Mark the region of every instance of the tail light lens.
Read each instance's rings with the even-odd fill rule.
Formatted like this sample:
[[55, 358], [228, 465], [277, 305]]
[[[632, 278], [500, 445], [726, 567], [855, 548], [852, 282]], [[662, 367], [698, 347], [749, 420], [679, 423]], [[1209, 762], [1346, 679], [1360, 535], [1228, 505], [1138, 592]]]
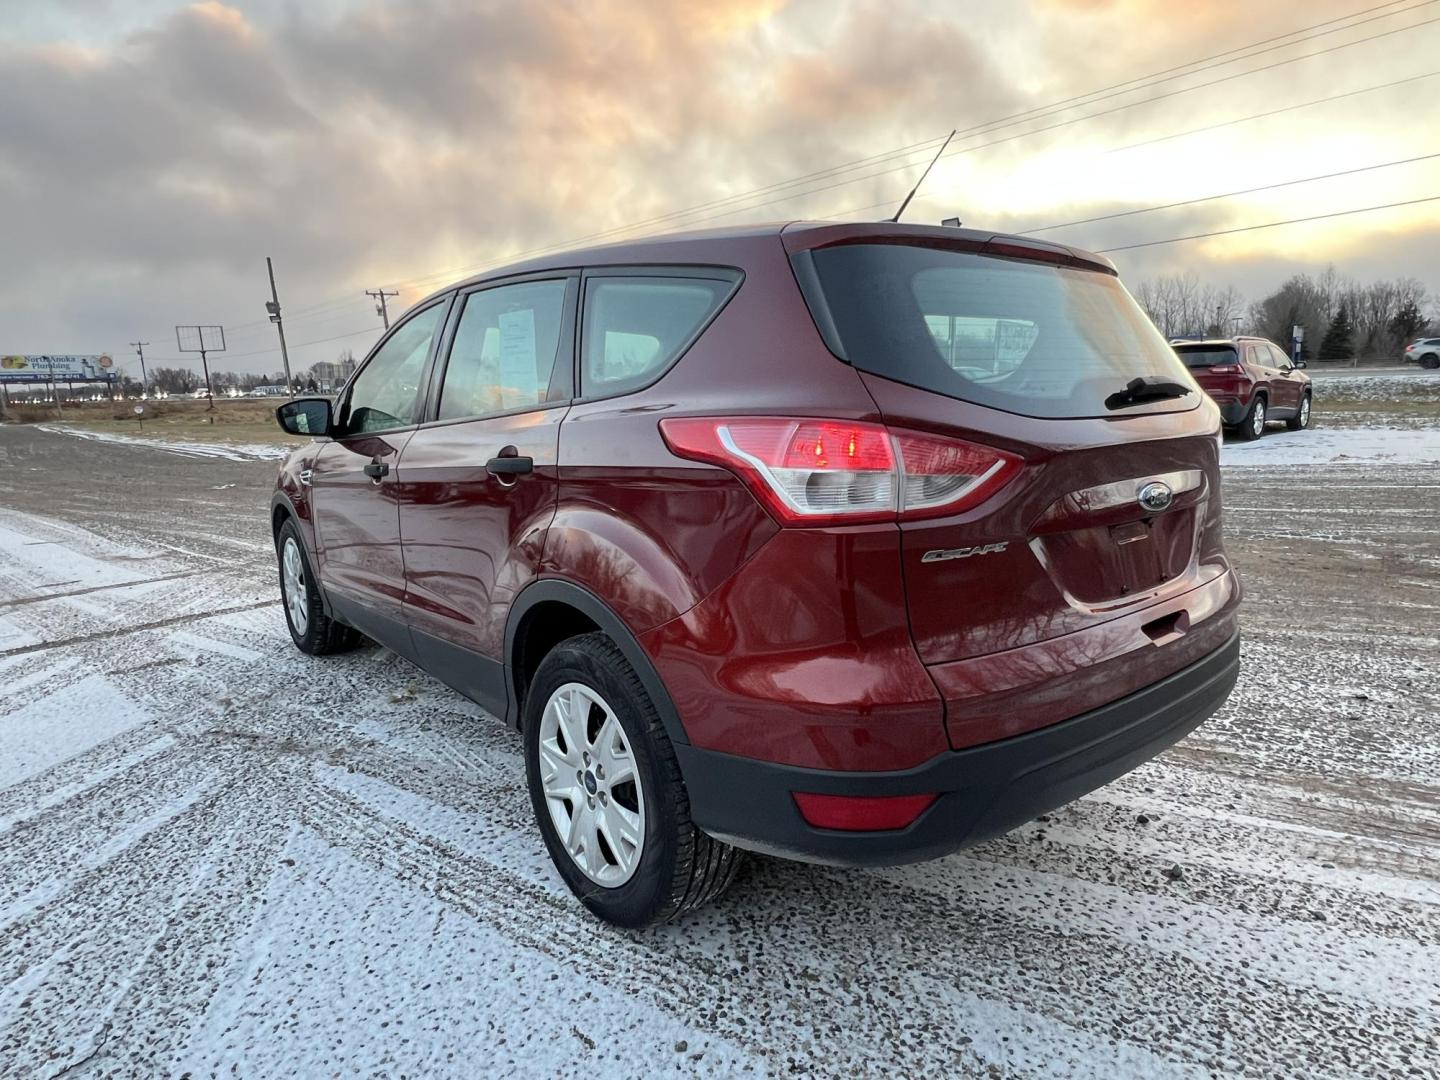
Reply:
[[1213, 365], [1209, 369], [1210, 373], [1215, 374], [1237, 375], [1244, 374], [1244, 367], [1238, 363], [1232, 364]]
[[1021, 469], [1020, 457], [977, 444], [857, 421], [755, 417], [707, 418], [666, 418], [660, 422], [661, 433], [670, 449], [680, 456], [718, 465], [740, 476], [782, 523], [791, 525], [852, 524], [957, 513], [981, 503]]

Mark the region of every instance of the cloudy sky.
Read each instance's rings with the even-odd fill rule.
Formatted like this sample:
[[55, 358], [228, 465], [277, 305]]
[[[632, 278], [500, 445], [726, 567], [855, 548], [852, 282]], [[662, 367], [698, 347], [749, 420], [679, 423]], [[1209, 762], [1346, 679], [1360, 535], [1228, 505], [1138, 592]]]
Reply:
[[[1440, 1], [1313, 0], [1259, 4], [1251, 0], [1032, 0], [923, 3], [916, 0], [576, 0], [548, 3], [459, 0], [264, 0], [183, 4], [158, 0], [4, 0], [0, 5], [0, 254], [0, 352], [104, 352], [133, 360], [128, 341], [148, 339], [155, 364], [174, 358], [174, 323], [222, 322], [231, 347], [216, 369], [274, 371], [280, 366], [273, 328], [264, 320], [265, 256], [274, 256], [296, 367], [370, 348], [380, 326], [364, 288], [400, 289], [402, 305], [453, 279], [533, 250], [680, 227], [762, 220], [887, 216], [950, 128], [962, 130], [906, 216], [928, 222], [955, 214], [977, 227], [1025, 230], [1440, 153]], [[1440, 295], [1440, 201], [1114, 253], [1128, 281], [1182, 269], [1258, 296], [1289, 272], [1334, 265], [1357, 278], [1413, 274]], [[1440, 156], [1317, 181], [1037, 233], [1097, 250], [1440, 195]]]

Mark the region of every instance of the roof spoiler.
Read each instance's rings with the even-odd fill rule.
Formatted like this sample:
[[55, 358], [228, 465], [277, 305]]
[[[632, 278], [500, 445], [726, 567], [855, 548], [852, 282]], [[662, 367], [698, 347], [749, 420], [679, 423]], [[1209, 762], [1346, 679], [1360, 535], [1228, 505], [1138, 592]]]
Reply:
[[822, 224], [798, 223], [787, 226], [782, 232], [782, 240], [788, 253], [863, 243], [895, 243], [948, 249], [1076, 267], [1117, 276], [1115, 265], [1105, 256], [1067, 246], [1031, 238], [949, 226], [926, 226], [898, 224], [890, 222]]

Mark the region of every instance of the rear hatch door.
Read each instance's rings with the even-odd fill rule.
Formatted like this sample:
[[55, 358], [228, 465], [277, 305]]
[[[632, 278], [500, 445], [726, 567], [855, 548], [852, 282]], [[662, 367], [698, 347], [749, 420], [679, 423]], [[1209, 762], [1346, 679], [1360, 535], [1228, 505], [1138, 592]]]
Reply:
[[900, 517], [902, 556], [912, 634], [924, 662], [936, 664], [1014, 649], [1091, 627], [1195, 588], [1227, 570], [1219, 537], [1217, 411], [1111, 271], [1042, 246], [1035, 249], [904, 236], [843, 243], [794, 254], [798, 276], [831, 348], [856, 367], [890, 428], [913, 430], [995, 448], [1022, 459], [1024, 467], [982, 503], [951, 512]]

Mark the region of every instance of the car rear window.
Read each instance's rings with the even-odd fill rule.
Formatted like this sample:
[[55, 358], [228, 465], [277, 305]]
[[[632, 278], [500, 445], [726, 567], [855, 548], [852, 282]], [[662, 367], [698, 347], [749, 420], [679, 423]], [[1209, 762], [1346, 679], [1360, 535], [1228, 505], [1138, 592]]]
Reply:
[[816, 322], [833, 327], [840, 354], [858, 369], [961, 400], [1030, 416], [1053, 418], [1112, 415], [1104, 401], [1137, 377], [1166, 379], [1194, 387], [1189, 395], [1127, 407], [1124, 413], [1185, 410], [1197, 406], [1202, 396], [1175, 353], [1116, 278], [1108, 273], [939, 248], [900, 244], [854, 244], [809, 252], [815, 272], [809, 302], [825, 307]]
[[1232, 365], [1238, 363], [1236, 350], [1232, 347], [1177, 347], [1176, 351], [1187, 367], [1192, 369], [1223, 365]]

